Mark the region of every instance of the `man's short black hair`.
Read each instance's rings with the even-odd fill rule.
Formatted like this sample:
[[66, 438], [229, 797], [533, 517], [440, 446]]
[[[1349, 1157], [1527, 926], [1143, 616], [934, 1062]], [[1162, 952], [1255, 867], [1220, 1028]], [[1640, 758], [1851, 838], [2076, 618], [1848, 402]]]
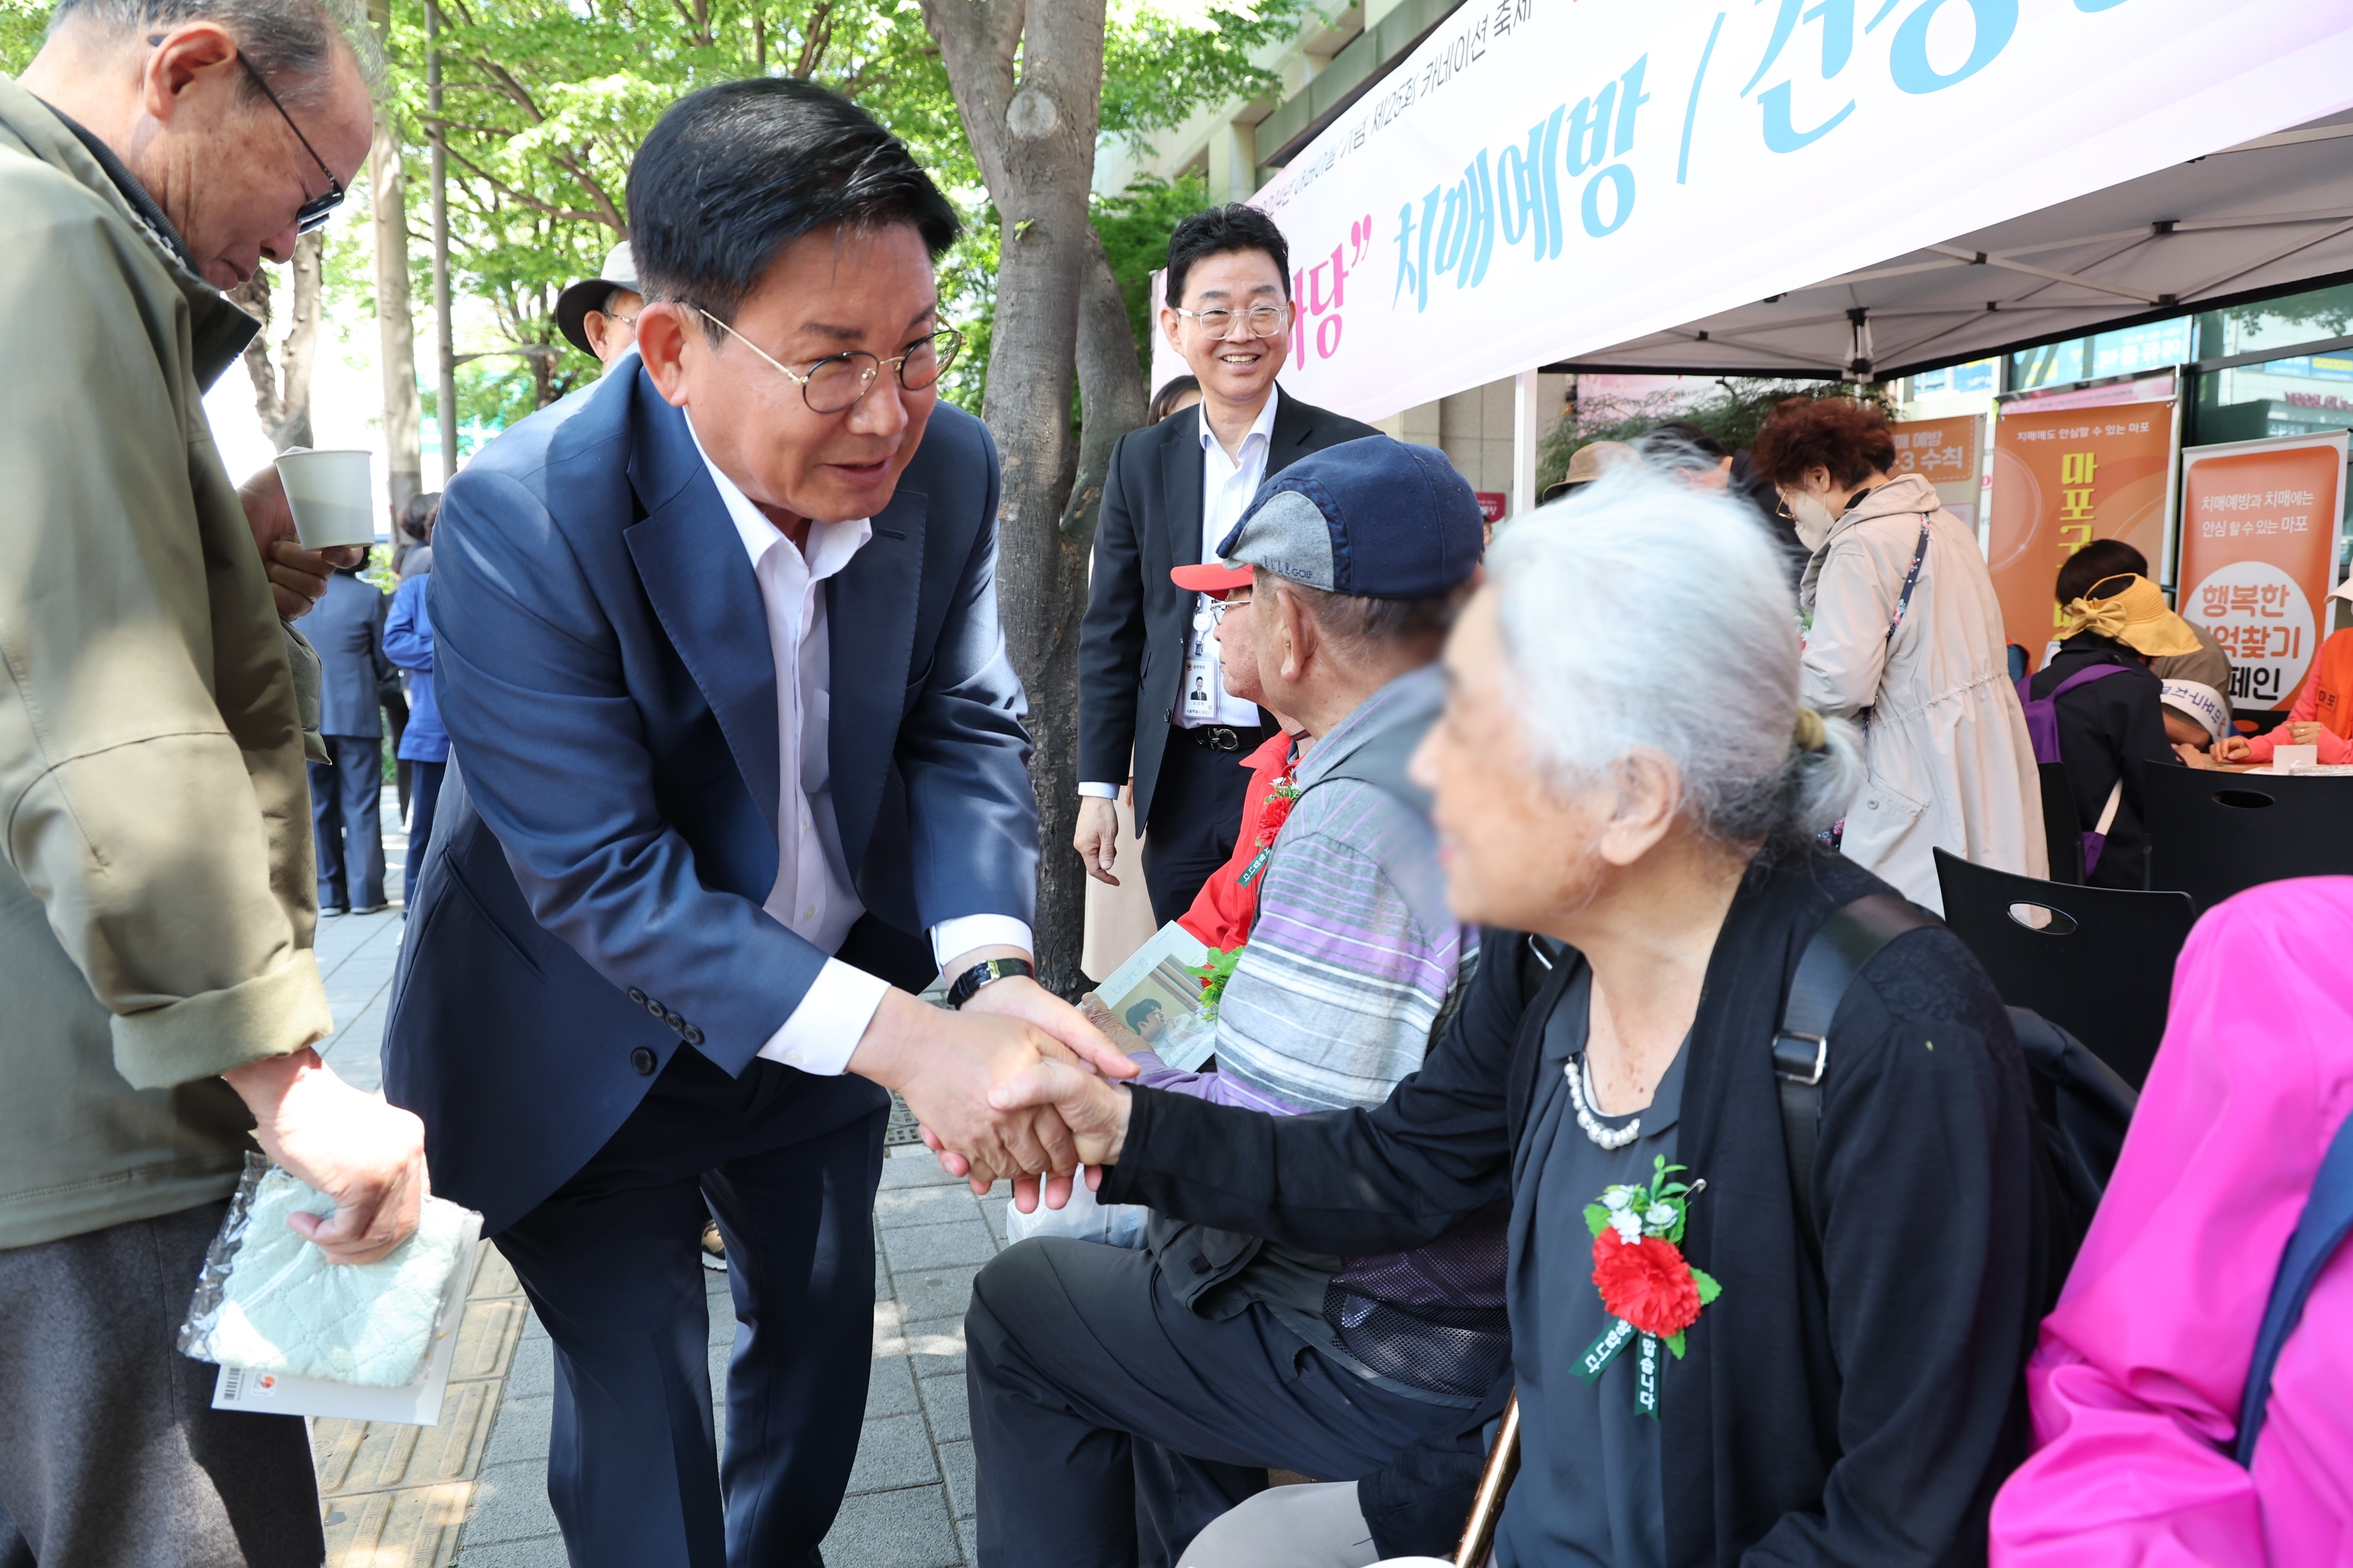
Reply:
[[1287, 244], [1279, 227], [1265, 213], [1240, 203], [1208, 208], [1181, 220], [1171, 237], [1166, 272], [1166, 302], [1170, 308], [1182, 308], [1189, 268], [1197, 261], [1219, 255], [1259, 251], [1269, 255], [1280, 275], [1285, 300], [1292, 298], [1292, 283]]
[[1697, 425], [1685, 420], [1670, 420], [1658, 423], [1638, 438], [1639, 442], [1662, 447], [1679, 446], [1699, 454], [1713, 462], [1719, 462], [1731, 455], [1723, 446]]
[[899, 140], [848, 100], [803, 79], [763, 78], [721, 83], [690, 94], [666, 111], [637, 153], [627, 184], [632, 256], [650, 299], [687, 300], [726, 321], [786, 245], [806, 234], [834, 224], [871, 228], [902, 222], [915, 226], [934, 258], [955, 242], [960, 225], [955, 209]]

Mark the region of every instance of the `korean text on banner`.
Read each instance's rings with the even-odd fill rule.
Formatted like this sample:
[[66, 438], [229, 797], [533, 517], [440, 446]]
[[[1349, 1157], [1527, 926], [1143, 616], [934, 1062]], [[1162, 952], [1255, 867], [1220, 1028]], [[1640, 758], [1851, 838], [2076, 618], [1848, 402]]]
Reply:
[[[1469, 0], [1316, 137], [1255, 198], [1290, 241], [1298, 317], [1285, 384], [1305, 400], [1367, 419], [1863, 267], [2353, 105], [2353, 7], [2294, 0]], [[1908, 199], [1885, 199], [1898, 153]]]
[[1895, 448], [1894, 474], [1918, 473], [1936, 486], [1941, 501], [1957, 519], [1973, 527], [1977, 523], [1982, 457], [1982, 415], [1894, 422], [1890, 426]]
[[2338, 552], [2348, 434], [2341, 430], [2323, 436], [2278, 438], [2189, 448], [2184, 452], [2179, 614], [2211, 631], [2231, 657], [2232, 704], [2249, 710], [2275, 710], [2291, 703], [2327, 631], [2327, 598]]
[[2066, 558], [2095, 539], [2116, 539], [2139, 550], [2156, 571], [2164, 560], [2167, 494], [2173, 435], [2173, 406], [2169, 401], [2081, 409], [2007, 413], [1996, 423], [1989, 558], [2008, 637], [2027, 649], [2031, 667], [2039, 667], [2044, 648], [2065, 618], [2055, 598], [2055, 575]]

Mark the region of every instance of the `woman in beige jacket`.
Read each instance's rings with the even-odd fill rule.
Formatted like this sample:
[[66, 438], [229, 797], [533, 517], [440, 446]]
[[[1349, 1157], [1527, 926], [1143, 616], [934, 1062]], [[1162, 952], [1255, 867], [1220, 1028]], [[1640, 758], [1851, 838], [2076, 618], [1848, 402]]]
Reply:
[[1844, 819], [1842, 852], [1928, 909], [1943, 910], [1932, 850], [1937, 847], [1977, 864], [2040, 879], [2048, 876], [2037, 770], [2021, 704], [2008, 678], [2005, 637], [1994, 587], [1973, 531], [1942, 508], [1933, 485], [1917, 474], [1890, 477], [1895, 453], [1885, 416], [1873, 406], [1842, 397], [1786, 403], [1761, 429], [1752, 450], [1756, 468], [1776, 485], [1811, 555], [1800, 585], [1799, 608], [1806, 620], [1801, 692], [1806, 706], [1866, 725], [1867, 777]]

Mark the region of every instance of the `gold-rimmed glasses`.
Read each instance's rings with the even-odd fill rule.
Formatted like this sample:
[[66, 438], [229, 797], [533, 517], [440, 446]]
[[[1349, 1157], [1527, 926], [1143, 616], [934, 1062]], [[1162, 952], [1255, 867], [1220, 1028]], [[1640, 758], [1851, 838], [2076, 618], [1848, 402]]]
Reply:
[[953, 363], [964, 342], [960, 331], [941, 328], [887, 361], [864, 351], [850, 351], [816, 360], [806, 373], [796, 372], [764, 351], [726, 322], [696, 305], [698, 315], [739, 342], [801, 388], [807, 406], [818, 415], [837, 414], [852, 407], [866, 395], [884, 368], [892, 369], [905, 391], [915, 392], [932, 387]]

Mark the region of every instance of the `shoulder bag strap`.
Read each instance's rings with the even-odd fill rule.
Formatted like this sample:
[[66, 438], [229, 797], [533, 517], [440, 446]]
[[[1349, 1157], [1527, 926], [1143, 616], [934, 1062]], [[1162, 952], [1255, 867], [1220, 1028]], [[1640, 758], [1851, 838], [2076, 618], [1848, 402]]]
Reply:
[[1845, 994], [1860, 970], [1887, 943], [1906, 931], [1936, 922], [1933, 916], [1894, 893], [1869, 894], [1833, 912], [1811, 939], [1792, 978], [1780, 1025], [1772, 1041], [1773, 1065], [1779, 1096], [1792, 1194], [1803, 1238], [1819, 1265], [1820, 1238], [1812, 1198], [1813, 1169], [1820, 1131], [1821, 1086], [1830, 1058], [1829, 1028]]
[[2295, 1331], [2313, 1286], [2353, 1226], [2353, 1116], [2340, 1125], [2319, 1167], [2301, 1215], [2285, 1248], [2262, 1321], [2245, 1385], [2235, 1456], [2242, 1466], [2251, 1466], [2257, 1439], [2264, 1421], [2274, 1368], [2286, 1339]]
[[1915, 554], [1901, 589], [1898, 602], [1892, 616], [1884, 641], [1891, 645], [1894, 637], [1903, 622], [1921, 574], [1931, 539], [1931, 522], [1924, 517]]

